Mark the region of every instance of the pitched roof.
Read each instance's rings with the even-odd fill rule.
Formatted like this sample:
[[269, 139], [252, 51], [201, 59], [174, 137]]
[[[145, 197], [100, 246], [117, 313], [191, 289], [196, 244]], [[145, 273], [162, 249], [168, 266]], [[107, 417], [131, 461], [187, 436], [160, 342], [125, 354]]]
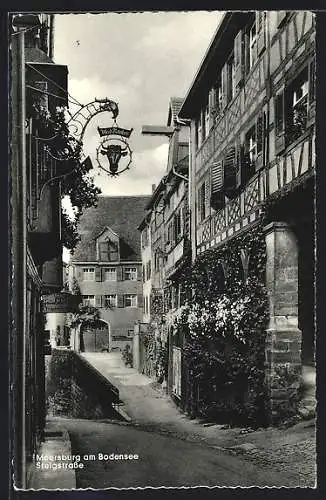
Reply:
[[184, 101], [184, 98], [175, 97], [171, 97], [170, 102], [168, 118], [168, 125], [173, 125], [178, 115]]
[[137, 228], [145, 215], [145, 208], [151, 196], [100, 196], [98, 200], [97, 207], [93, 207], [86, 209], [81, 218], [78, 227], [79, 232], [81, 236], [81, 240], [78, 244], [72, 257], [72, 262], [79, 261], [96, 261], [96, 239], [103, 230], [107, 227], [111, 228], [120, 238], [121, 260], [141, 260], [140, 234]]

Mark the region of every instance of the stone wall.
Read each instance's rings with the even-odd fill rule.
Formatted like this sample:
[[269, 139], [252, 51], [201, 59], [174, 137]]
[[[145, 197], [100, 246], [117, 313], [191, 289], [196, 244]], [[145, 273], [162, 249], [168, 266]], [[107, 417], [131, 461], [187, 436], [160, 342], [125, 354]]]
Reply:
[[119, 391], [84, 359], [75, 352], [65, 349], [57, 349], [53, 348], [51, 357], [49, 355], [46, 384], [46, 401], [48, 414], [69, 417], [92, 419], [103, 418], [120, 418], [111, 405], [119, 401]]
[[298, 247], [296, 239], [290, 226], [283, 222], [275, 222], [268, 225], [265, 229], [267, 254], [266, 273], [266, 283], [269, 299], [269, 309], [270, 319], [267, 331], [266, 346], [266, 378], [269, 395], [269, 419], [272, 424], [293, 416], [297, 413], [302, 383], [301, 349], [302, 333], [298, 327]]

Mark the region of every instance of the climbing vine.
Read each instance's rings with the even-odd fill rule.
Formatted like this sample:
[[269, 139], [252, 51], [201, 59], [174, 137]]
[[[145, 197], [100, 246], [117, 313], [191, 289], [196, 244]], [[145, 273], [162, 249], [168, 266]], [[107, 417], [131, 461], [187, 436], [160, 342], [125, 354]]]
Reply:
[[183, 359], [188, 373], [188, 383], [185, 406], [189, 408], [191, 413], [215, 419], [224, 419], [229, 422], [238, 423], [243, 420], [253, 423], [262, 423], [265, 415], [265, 388], [264, 384], [265, 334], [268, 317], [267, 296], [264, 284], [265, 263], [266, 259], [265, 242], [260, 224], [244, 235], [235, 238], [221, 248], [211, 249], [198, 258], [188, 275], [184, 284], [187, 296], [186, 304], [181, 308], [175, 322], [175, 328], [184, 335]]

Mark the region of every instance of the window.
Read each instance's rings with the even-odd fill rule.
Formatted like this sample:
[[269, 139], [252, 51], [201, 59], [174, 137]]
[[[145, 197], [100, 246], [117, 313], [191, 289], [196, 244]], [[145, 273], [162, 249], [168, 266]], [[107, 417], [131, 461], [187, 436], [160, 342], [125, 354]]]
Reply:
[[256, 23], [256, 19], [252, 24], [249, 29], [249, 70], [253, 67], [257, 59], [257, 40]]
[[117, 295], [113, 295], [115, 294], [111, 295], [105, 295], [104, 301], [105, 307], [117, 307]]
[[288, 106], [287, 113], [287, 142], [291, 143], [299, 137], [305, 132], [307, 124], [308, 108], [308, 69], [306, 68], [290, 86], [287, 93], [287, 102]]
[[218, 116], [222, 109], [222, 90], [221, 77], [221, 73], [219, 73], [216, 80], [214, 85], [211, 91], [210, 112], [212, 117], [215, 118]]
[[117, 279], [117, 275], [116, 268], [112, 267], [108, 268], [104, 268], [104, 276], [105, 281], [116, 281]]
[[256, 119], [255, 123], [248, 131], [245, 137], [245, 172], [241, 175], [243, 176], [243, 180], [251, 177], [251, 175], [265, 164], [265, 122], [266, 120], [264, 111], [262, 109], [259, 113]]
[[95, 295], [83, 295], [82, 300], [83, 298], [83, 305], [85, 305], [95, 307]]
[[257, 145], [256, 124], [250, 128], [245, 137], [245, 155], [243, 169], [244, 170], [242, 174], [243, 180], [249, 180], [255, 172], [255, 169], [257, 157]]
[[173, 220], [168, 224], [167, 229], [167, 243], [168, 245], [173, 246], [174, 244], [174, 220]]
[[210, 204], [209, 195], [209, 184], [207, 180], [202, 183], [197, 192], [197, 210], [198, 222], [200, 222], [204, 220], [209, 214], [209, 202]]
[[222, 107], [222, 89], [221, 80], [221, 76], [219, 73], [215, 86], [215, 102], [217, 113], [217, 114], [221, 111]]
[[250, 161], [250, 164], [255, 164], [257, 153], [256, 131], [256, 130], [255, 126], [254, 126], [247, 132], [246, 137], [246, 150], [248, 154], [248, 157]]
[[201, 148], [200, 147], [202, 143], [202, 114], [201, 111], [196, 121], [196, 140], [197, 148]]
[[314, 119], [315, 100], [314, 95], [314, 65], [312, 60], [292, 82], [278, 91], [274, 99], [275, 105], [275, 148], [276, 154], [280, 154], [286, 147], [296, 140], [306, 131], [308, 126], [313, 123]]
[[110, 241], [106, 241], [104, 242], [100, 242], [99, 245], [99, 260], [102, 261], [111, 262], [118, 261], [118, 244], [114, 242]]
[[125, 307], [137, 307], [137, 295], [129, 294], [130, 295], [125, 295], [125, 303], [124, 301]]
[[208, 102], [207, 101], [203, 110], [203, 138], [202, 136], [203, 141], [207, 138], [209, 134], [210, 124], [210, 114]]
[[136, 267], [127, 267], [125, 268], [124, 269], [124, 279], [127, 280], [133, 280], [131, 281], [137, 280], [137, 271]]
[[182, 235], [182, 223], [181, 214], [181, 210], [180, 210], [175, 214], [174, 221], [175, 237], [175, 241], [179, 241], [179, 240]]
[[229, 102], [234, 98], [236, 91], [235, 79], [234, 62], [234, 57], [233, 52], [227, 63], [227, 102]]
[[146, 278], [148, 281], [151, 277], [151, 261], [148, 261], [146, 265]]
[[84, 281], [95, 281], [95, 268], [83, 268], [83, 277]]

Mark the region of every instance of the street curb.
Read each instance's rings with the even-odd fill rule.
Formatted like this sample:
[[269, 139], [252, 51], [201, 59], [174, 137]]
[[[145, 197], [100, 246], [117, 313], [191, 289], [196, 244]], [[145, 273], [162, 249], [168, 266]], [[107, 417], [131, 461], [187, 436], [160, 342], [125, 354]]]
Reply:
[[114, 407], [115, 412], [119, 414], [126, 422], [132, 422], [132, 420], [130, 416], [120, 407], [122, 406], [116, 405], [112, 405], [113, 409]]
[[[32, 463], [31, 472], [28, 489], [35, 490], [69, 490], [76, 489], [76, 474], [75, 469], [58, 469], [54, 470], [40, 469], [36, 468], [36, 463]], [[45, 438], [41, 445], [37, 455], [72, 455], [71, 442], [68, 431], [61, 425], [56, 423], [54, 426], [52, 421], [50, 425], [50, 428], [45, 430]]]

